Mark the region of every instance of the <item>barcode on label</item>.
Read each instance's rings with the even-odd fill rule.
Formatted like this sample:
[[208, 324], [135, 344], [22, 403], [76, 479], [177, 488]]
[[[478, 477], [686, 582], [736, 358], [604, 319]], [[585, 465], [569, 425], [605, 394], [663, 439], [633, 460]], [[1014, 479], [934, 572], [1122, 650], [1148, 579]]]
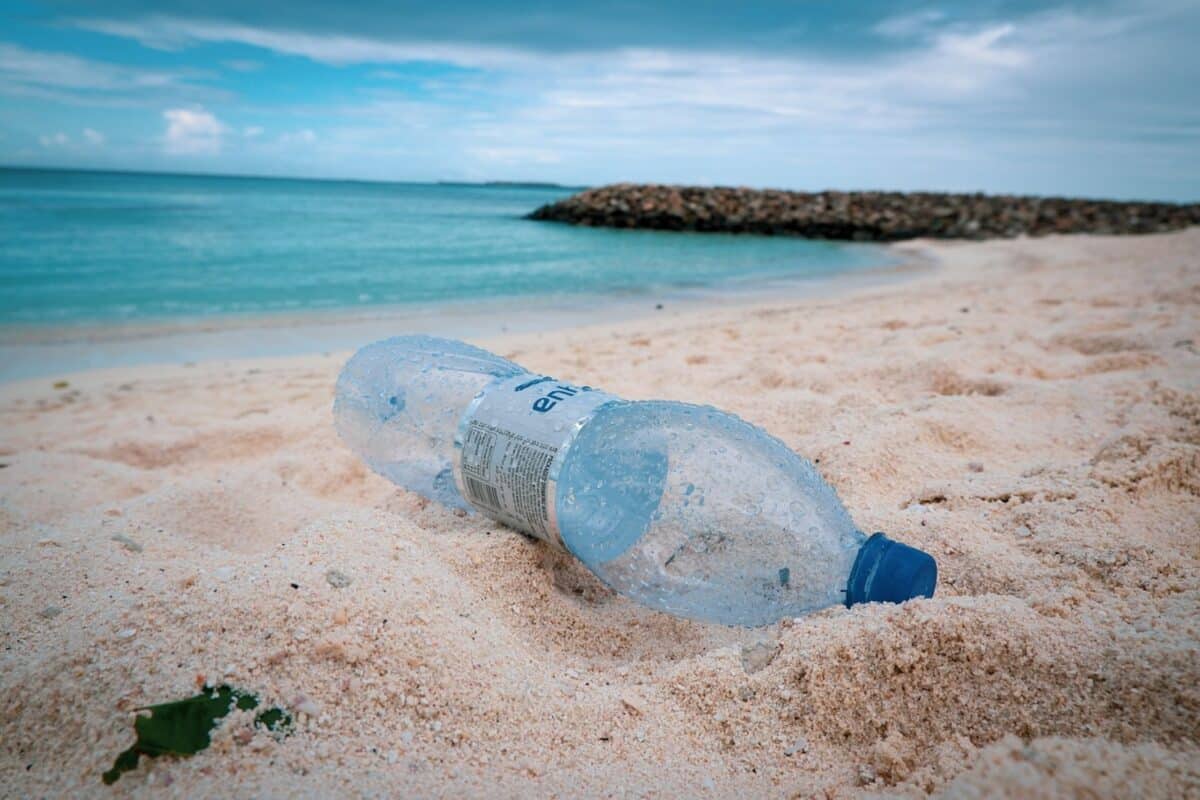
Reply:
[[499, 510], [501, 506], [500, 498], [496, 487], [470, 476], [464, 476], [466, 487], [472, 501], [486, 505], [491, 508]]

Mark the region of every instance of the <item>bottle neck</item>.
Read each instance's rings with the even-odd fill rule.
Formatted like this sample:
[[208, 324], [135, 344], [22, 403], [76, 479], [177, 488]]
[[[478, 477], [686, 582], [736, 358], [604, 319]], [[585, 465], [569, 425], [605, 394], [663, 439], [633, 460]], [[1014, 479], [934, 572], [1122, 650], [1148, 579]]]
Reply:
[[936, 586], [937, 570], [935, 559], [920, 550], [890, 539], [880, 531], [867, 538], [859, 551], [850, 573], [846, 593], [846, 606], [869, 602], [884, 602], [899, 603], [918, 597], [932, 598]]

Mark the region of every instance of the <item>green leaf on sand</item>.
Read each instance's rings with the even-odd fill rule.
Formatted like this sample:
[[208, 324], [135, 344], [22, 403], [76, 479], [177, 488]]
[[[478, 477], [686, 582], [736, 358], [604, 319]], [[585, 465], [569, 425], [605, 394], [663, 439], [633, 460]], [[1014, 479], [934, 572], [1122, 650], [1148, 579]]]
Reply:
[[[260, 703], [255, 695], [226, 685], [207, 689], [197, 695], [181, 700], [146, 707], [138, 710], [151, 712], [149, 716], [139, 716], [135, 721], [136, 743], [117, 757], [112, 768], [103, 774], [102, 779], [106, 785], [112, 785], [123, 773], [137, 769], [140, 756], [155, 757], [165, 755], [188, 756], [207, 748], [211, 744], [210, 734], [216, 723], [235, 707], [240, 710], [252, 710]], [[285, 731], [292, 722], [291, 714], [277, 707], [271, 707], [257, 715], [254, 723], [273, 731]]]

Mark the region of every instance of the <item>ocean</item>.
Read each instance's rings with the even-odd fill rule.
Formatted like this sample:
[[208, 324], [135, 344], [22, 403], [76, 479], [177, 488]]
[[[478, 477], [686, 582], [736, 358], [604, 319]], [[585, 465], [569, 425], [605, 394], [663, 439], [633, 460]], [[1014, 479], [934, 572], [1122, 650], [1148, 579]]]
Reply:
[[263, 316], [292, 313], [426, 308], [445, 303], [507, 299], [514, 311], [535, 304], [659, 296], [679, 291], [745, 287], [765, 280], [819, 278], [884, 265], [890, 257], [879, 247], [779, 238], [592, 229], [523, 220], [523, 215], [574, 190], [547, 186], [389, 183], [19, 169], [0, 169], [0, 328], [61, 327]]

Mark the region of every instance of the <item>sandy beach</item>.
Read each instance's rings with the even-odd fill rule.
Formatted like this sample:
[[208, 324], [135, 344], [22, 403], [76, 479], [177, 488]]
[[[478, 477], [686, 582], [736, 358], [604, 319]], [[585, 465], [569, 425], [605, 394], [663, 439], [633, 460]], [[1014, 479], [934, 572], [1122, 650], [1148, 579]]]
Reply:
[[[712, 404], [742, 415], [815, 461], [864, 530], [883, 530], [936, 556], [942, 574], [936, 597], [899, 606], [860, 605], [751, 631], [701, 625], [646, 611], [611, 593], [568, 557], [478, 516], [456, 516], [371, 474], [335, 437], [330, 416], [333, 382], [348, 353], [95, 371], [0, 384], [0, 795], [563, 797], [1061, 797], [1200, 797], [1200, 228], [1167, 235], [895, 245], [938, 264], [906, 280], [821, 296], [720, 304], [577, 328], [503, 336], [478, 342], [538, 371], [593, 384], [630, 398], [666, 398]], [[249, 712], [227, 716], [209, 749], [189, 759], [155, 759], [105, 789], [99, 776], [132, 741], [135, 708], [187, 696], [206, 683], [230, 683], [297, 712], [295, 731], [279, 740], [254, 729]]]

